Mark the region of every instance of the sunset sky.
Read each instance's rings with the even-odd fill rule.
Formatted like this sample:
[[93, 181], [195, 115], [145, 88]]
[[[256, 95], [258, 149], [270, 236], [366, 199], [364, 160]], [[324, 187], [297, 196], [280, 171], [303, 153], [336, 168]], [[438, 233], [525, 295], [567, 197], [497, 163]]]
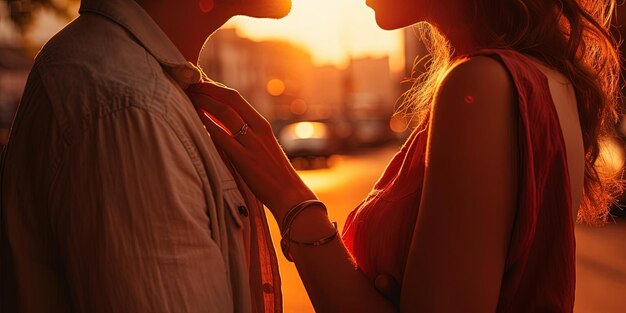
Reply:
[[383, 31], [376, 25], [373, 11], [365, 5], [365, 0], [293, 0], [293, 7], [291, 13], [285, 18], [280, 20], [256, 19], [241, 17], [235, 18], [228, 23], [227, 27], [236, 27], [241, 35], [257, 40], [268, 39], [286, 39], [296, 43], [306, 48], [312, 52], [314, 60], [317, 64], [330, 64], [344, 65], [349, 56], [360, 56], [369, 55], [373, 56], [390, 55], [392, 68], [397, 70], [403, 67], [401, 40], [402, 36], [400, 31]]

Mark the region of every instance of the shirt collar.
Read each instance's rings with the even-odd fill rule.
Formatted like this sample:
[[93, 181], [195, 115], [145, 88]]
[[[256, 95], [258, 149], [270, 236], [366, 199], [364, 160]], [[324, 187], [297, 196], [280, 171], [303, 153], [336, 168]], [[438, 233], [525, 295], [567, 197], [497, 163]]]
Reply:
[[189, 85], [202, 81], [203, 74], [201, 70], [190, 62], [185, 59], [181, 53], [158, 25], [142, 7], [133, 0], [82, 0], [79, 13], [94, 13], [105, 17], [120, 25], [133, 35], [139, 42], [166, 70], [185, 90]]

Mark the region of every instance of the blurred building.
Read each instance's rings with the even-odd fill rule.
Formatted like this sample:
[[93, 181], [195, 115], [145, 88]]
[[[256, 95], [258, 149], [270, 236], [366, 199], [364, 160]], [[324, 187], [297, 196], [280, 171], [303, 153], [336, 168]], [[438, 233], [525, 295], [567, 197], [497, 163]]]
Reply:
[[389, 63], [389, 57], [374, 58], [367, 57], [361, 58], [351, 59], [348, 67], [346, 71], [346, 75], [348, 92], [352, 98], [359, 97], [367, 97], [372, 101], [380, 103], [382, 107], [388, 110], [392, 110], [397, 97], [396, 82], [392, 81]]
[[235, 29], [225, 29], [217, 32], [208, 40], [200, 57], [199, 64], [209, 77], [237, 90], [246, 98], [252, 102], [256, 109], [270, 120], [291, 118], [290, 108], [292, 101], [303, 98], [305, 77], [310, 74], [312, 67], [311, 55], [305, 50], [286, 42], [278, 41], [269, 41], [257, 42], [239, 36]]
[[399, 94], [398, 84], [390, 77], [389, 57], [373, 58], [364, 58], [352, 59], [346, 71], [347, 109], [345, 113], [352, 125], [352, 138], [355, 143], [367, 145], [381, 143], [394, 137], [389, 126]]
[[389, 137], [389, 120], [400, 92], [397, 82], [391, 76], [389, 57], [375, 58], [353, 58], [345, 69], [334, 66], [314, 66], [309, 52], [299, 47], [282, 41], [254, 41], [238, 36], [236, 29], [225, 29], [219, 31], [208, 40], [200, 57], [199, 64], [210, 78], [236, 89], [247, 99], [273, 124], [278, 127], [295, 121], [310, 120], [326, 121], [336, 124], [341, 137], [367, 143], [381, 142]]
[[[345, 85], [345, 74], [343, 70], [335, 66], [321, 66], [319, 67], [312, 67], [310, 72], [303, 79], [303, 97], [302, 101], [306, 102], [306, 111], [302, 114], [304, 118], [321, 119], [334, 117], [336, 118], [344, 112], [346, 94]], [[292, 108], [298, 110], [297, 105]]]

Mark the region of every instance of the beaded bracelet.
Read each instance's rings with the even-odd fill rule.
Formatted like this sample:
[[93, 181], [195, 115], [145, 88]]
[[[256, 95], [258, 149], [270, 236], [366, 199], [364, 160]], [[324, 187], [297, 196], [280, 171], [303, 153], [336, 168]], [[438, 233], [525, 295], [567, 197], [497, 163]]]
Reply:
[[283, 220], [281, 233], [282, 237], [280, 244], [281, 244], [281, 249], [285, 257], [288, 261], [293, 262], [293, 259], [289, 251], [289, 247], [290, 243], [308, 246], [320, 246], [330, 242], [337, 237], [338, 234], [336, 221], [332, 223], [335, 229], [333, 234], [313, 242], [303, 242], [295, 241], [290, 238], [291, 226], [296, 217], [304, 210], [313, 206], [320, 206], [326, 213], [327, 210], [324, 204], [318, 200], [308, 200], [300, 203], [288, 211]]

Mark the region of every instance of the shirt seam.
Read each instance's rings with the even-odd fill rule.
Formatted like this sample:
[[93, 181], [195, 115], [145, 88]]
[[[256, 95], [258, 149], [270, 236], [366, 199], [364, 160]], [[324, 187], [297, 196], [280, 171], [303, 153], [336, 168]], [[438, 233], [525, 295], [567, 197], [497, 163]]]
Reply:
[[[41, 85], [43, 92], [48, 103], [48, 105], [52, 106], [52, 102], [45, 79], [44, 79], [40, 69], [40, 66], [43, 61], [36, 59], [32, 69], [36, 74]], [[51, 119], [54, 125], [59, 128], [61, 136], [62, 147], [57, 148], [67, 148], [68, 144], [68, 140], [66, 136], [65, 137], [65, 132], [62, 128], [59, 119], [54, 110], [50, 110]], [[51, 167], [50, 186], [60, 166], [60, 156], [55, 156], [51, 163]]]

